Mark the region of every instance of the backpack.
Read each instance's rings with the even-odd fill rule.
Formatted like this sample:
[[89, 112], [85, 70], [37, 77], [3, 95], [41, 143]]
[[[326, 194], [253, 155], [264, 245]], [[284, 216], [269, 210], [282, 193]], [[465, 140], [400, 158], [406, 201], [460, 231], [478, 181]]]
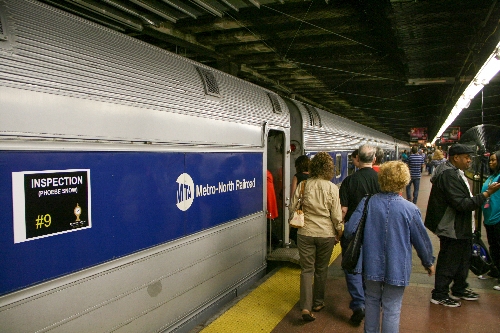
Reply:
[[470, 269], [476, 276], [487, 274], [492, 268], [493, 264], [489, 253], [484, 243], [481, 239], [481, 234], [477, 231], [473, 233], [472, 244], [472, 252], [470, 262]]

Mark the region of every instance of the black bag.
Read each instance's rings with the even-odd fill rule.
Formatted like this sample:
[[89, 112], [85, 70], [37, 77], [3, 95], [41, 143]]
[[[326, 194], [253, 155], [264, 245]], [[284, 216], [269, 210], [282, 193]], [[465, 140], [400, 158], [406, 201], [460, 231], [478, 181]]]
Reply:
[[358, 227], [354, 236], [350, 241], [346, 250], [342, 254], [342, 258], [341, 265], [344, 270], [351, 274], [355, 274], [355, 269], [360, 256], [364, 233], [364, 228], [367, 215], [367, 208], [369, 200], [372, 195], [368, 195], [365, 201], [363, 212]]
[[487, 273], [492, 269], [493, 265], [491, 258], [487, 249], [484, 243], [481, 239], [481, 234], [477, 231], [473, 233], [472, 244], [472, 253], [470, 261], [470, 270], [476, 275], [483, 275]]

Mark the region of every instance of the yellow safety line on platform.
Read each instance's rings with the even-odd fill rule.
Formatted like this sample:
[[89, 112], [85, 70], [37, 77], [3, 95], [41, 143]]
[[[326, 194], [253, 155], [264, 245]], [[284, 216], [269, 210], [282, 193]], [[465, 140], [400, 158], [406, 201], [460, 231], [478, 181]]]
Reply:
[[[283, 267], [249, 294], [201, 331], [204, 333], [234, 333], [235, 331], [248, 333], [259, 332], [271, 332], [274, 328], [298, 302], [300, 294], [299, 286], [300, 276], [300, 268], [287, 267]], [[330, 264], [337, 258], [341, 251], [338, 243], [335, 247], [330, 260]]]

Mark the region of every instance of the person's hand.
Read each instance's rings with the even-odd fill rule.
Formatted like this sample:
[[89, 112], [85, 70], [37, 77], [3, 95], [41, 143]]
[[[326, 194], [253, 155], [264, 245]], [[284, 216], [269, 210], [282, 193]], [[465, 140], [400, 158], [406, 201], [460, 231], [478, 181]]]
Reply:
[[486, 191], [490, 196], [498, 190], [500, 189], [500, 183], [496, 182], [494, 182], [489, 185], [487, 190]]
[[340, 228], [335, 230], [335, 234], [336, 234], [335, 236], [337, 241], [341, 241], [340, 240], [344, 233], [344, 226], [342, 222], [339, 226]]
[[435, 266], [433, 265], [429, 267], [424, 267], [426, 270], [429, 276], [431, 276], [435, 274]]

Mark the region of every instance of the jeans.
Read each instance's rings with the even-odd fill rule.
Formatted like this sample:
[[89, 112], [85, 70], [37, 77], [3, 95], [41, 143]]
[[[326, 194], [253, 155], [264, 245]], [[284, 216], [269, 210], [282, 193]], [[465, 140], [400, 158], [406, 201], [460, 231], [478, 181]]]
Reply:
[[438, 256], [436, 267], [435, 282], [435, 288], [432, 292], [433, 299], [440, 300], [449, 297], [450, 284], [453, 282], [451, 289], [452, 293], [457, 294], [461, 294], [468, 286], [467, 280], [470, 263], [472, 240], [470, 239], [456, 239], [440, 236], [440, 250]]
[[311, 311], [312, 307], [323, 305], [328, 271], [328, 266], [335, 243], [335, 237], [315, 237], [305, 236], [298, 234], [298, 249], [299, 253], [301, 270], [300, 281], [300, 306], [301, 310], [305, 309]]
[[[366, 305], [365, 312], [365, 320], [364, 333], [395, 333], [399, 332], [400, 317], [403, 295], [405, 288], [404, 286], [396, 286], [388, 284], [384, 282], [367, 280], [365, 282], [366, 286], [365, 295], [365, 301]], [[382, 325], [380, 325], [381, 315], [382, 313]]]
[[489, 246], [489, 250], [492, 261], [497, 268], [500, 268], [500, 223], [498, 223], [494, 225], [485, 225], [486, 233]]
[[409, 201], [412, 197], [411, 194], [411, 188], [412, 182], [414, 186], [413, 197], [413, 198], [412, 202], [415, 204], [417, 203], [418, 195], [419, 192], [420, 178], [411, 178], [410, 182], [409, 183], [406, 187], [406, 192], [407, 198]]
[[[353, 311], [361, 308], [365, 309], [365, 299], [364, 284], [363, 277], [361, 273], [355, 274], [350, 274], [344, 270], [347, 287], [349, 293], [351, 297], [350, 308]], [[342, 236], [341, 241], [342, 253], [346, 250], [349, 243]]]
[[352, 298], [350, 304], [350, 309], [354, 311], [355, 309], [365, 308], [365, 297], [364, 284], [363, 277], [361, 273], [357, 274], [350, 274], [345, 271], [344, 270], [346, 279], [347, 287], [349, 293]]

